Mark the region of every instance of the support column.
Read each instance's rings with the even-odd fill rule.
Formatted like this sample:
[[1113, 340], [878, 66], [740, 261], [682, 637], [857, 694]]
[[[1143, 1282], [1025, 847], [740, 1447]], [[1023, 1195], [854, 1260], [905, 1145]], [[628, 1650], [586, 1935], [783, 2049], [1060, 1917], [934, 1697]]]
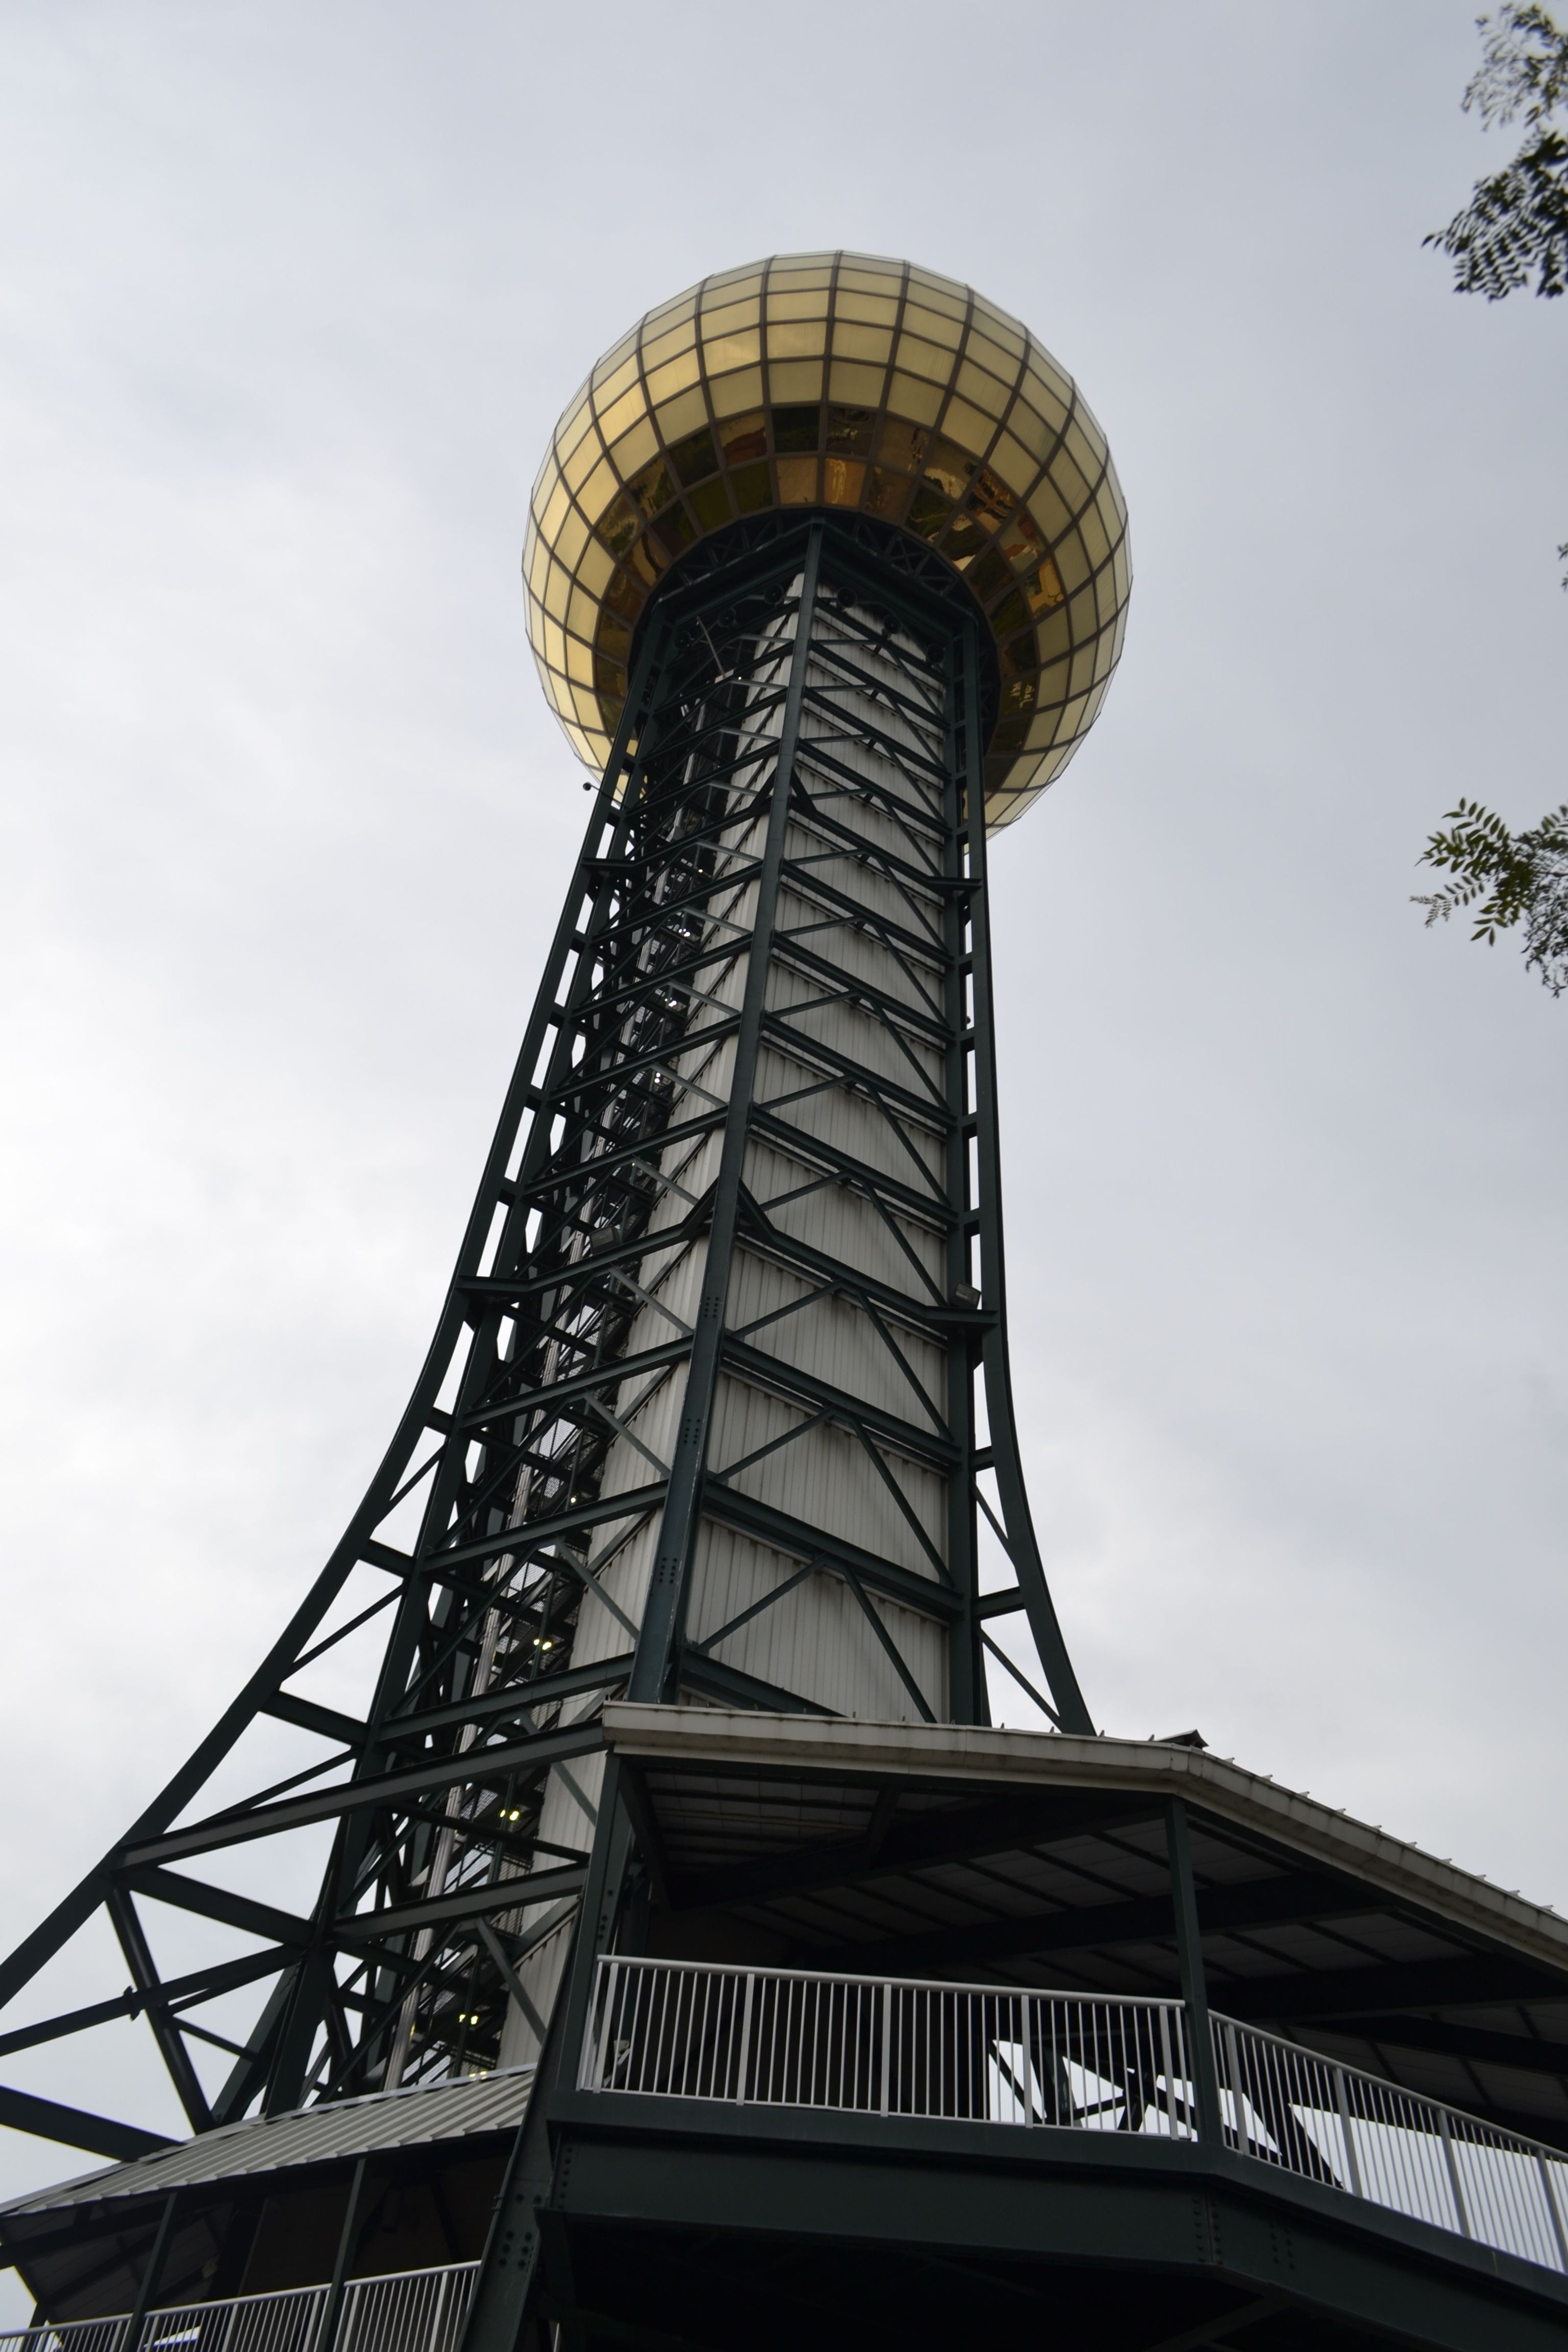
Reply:
[[149, 2309], [154, 2296], [172, 2236], [180, 2194], [179, 2189], [173, 2189], [165, 2200], [137, 2296], [128, 2321], [123, 2342], [123, 2352], [134, 2352]]
[[370, 2159], [364, 2155], [358, 2158], [353, 2172], [330, 2284], [316, 2338], [315, 2352], [330, 2352], [338, 2324], [346, 2283], [369, 2201]]
[[[554, 2156], [549, 2131], [549, 2111], [565, 2056], [575, 2048], [568, 2032], [573, 1961], [569, 1960], [537, 2065], [528, 2107], [517, 2135], [493, 2213], [473, 2301], [458, 2352], [517, 2352], [535, 2294], [542, 2241], [541, 2218], [553, 2189]], [[585, 1940], [584, 1913], [580, 1913], [573, 1941], [579, 1948]]]
[[963, 635], [963, 781], [973, 997], [976, 1154], [979, 1189], [976, 1206], [980, 1262], [977, 1271], [984, 1313], [983, 1359], [991, 1453], [1011, 1559], [1037, 1656], [1045, 1672], [1058, 1727], [1065, 1732], [1093, 1737], [1095, 1728], [1071, 1664], [1044, 1571], [1025, 1486], [1013, 1406], [1007, 1338], [997, 1116], [995, 1047], [988, 903], [983, 747], [980, 734], [977, 644], [974, 627], [967, 625]]
[[596, 1959], [610, 1941], [631, 1846], [631, 1826], [619, 1798], [619, 1765], [614, 1755], [607, 1763], [590, 1873], [525, 2112], [497, 2202], [474, 2301], [459, 2352], [516, 2352], [525, 2321], [535, 2304], [542, 2240], [541, 2224], [554, 2185], [554, 2156], [548, 2122], [556, 2092], [563, 2077], [572, 2080], [587, 2023]]
[[1182, 1995], [1185, 2009], [1190, 2063], [1193, 2070], [1198, 2137], [1216, 2148], [1225, 2145], [1223, 2116], [1214, 2054], [1185, 1802], [1178, 1798], [1166, 1801], [1166, 1836]]

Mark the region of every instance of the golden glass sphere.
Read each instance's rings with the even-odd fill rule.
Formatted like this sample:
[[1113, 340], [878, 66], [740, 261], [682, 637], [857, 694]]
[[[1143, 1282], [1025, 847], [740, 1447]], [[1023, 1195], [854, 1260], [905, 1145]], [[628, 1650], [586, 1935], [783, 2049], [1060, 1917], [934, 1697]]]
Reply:
[[1023, 325], [963, 286], [901, 261], [841, 253], [779, 257], [710, 277], [647, 315], [601, 360], [561, 417], [534, 488], [524, 558], [531, 641], [547, 697], [583, 761], [602, 771], [624, 707], [634, 629], [659, 578], [702, 538], [769, 509], [845, 509], [875, 517], [932, 546], [972, 591], [996, 652], [1001, 691], [984, 763], [988, 825], [1011, 822], [1059, 774], [1095, 718], [1121, 651], [1130, 583], [1125, 506], [1103, 434], [1070, 379]]

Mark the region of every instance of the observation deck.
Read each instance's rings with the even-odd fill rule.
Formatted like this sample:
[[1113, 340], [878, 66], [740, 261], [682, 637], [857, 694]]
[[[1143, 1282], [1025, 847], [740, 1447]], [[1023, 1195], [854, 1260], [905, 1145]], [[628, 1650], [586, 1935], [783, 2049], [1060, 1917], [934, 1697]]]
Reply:
[[[1360, 2227], [1402, 2254], [1470, 2269], [1568, 2306], [1568, 2155], [1217, 2013], [1196, 2030], [1186, 2002], [604, 1956], [599, 1960], [569, 2114], [585, 2126], [590, 2185], [645, 2131], [658, 2134], [669, 2173], [661, 2221], [682, 2219], [681, 2171], [701, 2166], [709, 2225], [780, 2226], [774, 2169], [765, 2221], [753, 2198], [770, 2147], [834, 2164], [839, 2237], [886, 2230], [885, 2167], [910, 2168], [898, 2199], [906, 2238], [930, 2249], [942, 2231], [928, 2203], [934, 2180], [971, 2207], [965, 2242], [1039, 2261], [1055, 2235], [1079, 2262], [1095, 2251], [1097, 2184], [1108, 2252], [1124, 2250], [1127, 2194], [1134, 2182], [1144, 2215], [1145, 2255], [1178, 2265], [1188, 2252], [1183, 2196], [1204, 2198], [1213, 2235], [1210, 2268], [1261, 2259], [1252, 2193], [1264, 2177], [1321, 2264], [1352, 2277], [1346, 2231]], [[0, 2333], [0, 2352], [458, 2352], [480, 2264], [470, 2261], [302, 2285]], [[513, 2104], [496, 2077], [442, 2093], [445, 2106]], [[398, 2094], [359, 2103], [362, 2138], [384, 2139], [394, 2104]], [[321, 2116], [300, 2118], [295, 2142], [322, 2137]], [[567, 2199], [568, 2211], [594, 2209], [594, 2185]], [[867, 2180], [852, 2158], [875, 2153], [879, 2173]], [[81, 2184], [111, 2203], [118, 2181]], [[1278, 2268], [1279, 2220], [1268, 2224], [1269, 2260]], [[1204, 2107], [1218, 2114], [1218, 2134], [1205, 2134]]]
[[[875, 2305], [874, 2343], [936, 2319], [1007, 2344], [1051, 2313], [1110, 2347], [1431, 2344], [1472, 2352], [1568, 2345], [1568, 1922], [1194, 1745], [613, 1702], [604, 1727], [636, 1840], [620, 1932], [574, 1973], [539, 2076], [491, 2074], [240, 2125], [19, 2201], [0, 2213], [5, 2251], [51, 2281], [52, 2327], [11, 2339], [16, 2352], [459, 2352], [480, 2246], [440, 2246], [433, 2217], [454, 2164], [489, 2164], [501, 2221], [533, 2122], [549, 2131], [550, 2311], [576, 2315], [585, 2343], [784, 2341], [807, 2305], [836, 2347]], [[264, 2291], [116, 2312], [102, 2265], [106, 2242], [131, 2248], [177, 2188], [182, 2231], [222, 2237], [237, 2181], [263, 2200], [257, 2242], [278, 2249], [306, 2204], [331, 2226]], [[363, 2235], [372, 2177], [404, 2198], [392, 2235]]]
[[610, 2316], [657, 2307], [680, 2269], [687, 2310], [724, 2340], [764, 2305], [755, 2282], [811, 2279], [813, 2310], [874, 2305], [890, 2342], [900, 2326], [1007, 2343], [1052, 2321], [1065, 2341], [1133, 2347], [1426, 2344], [1487, 2351], [1568, 2342], [1568, 1922], [1194, 1744], [612, 1705], [605, 1727], [650, 1883], [639, 1948], [606, 1950], [580, 1979], [552, 2097], [562, 2238], [580, 2275], [626, 2284]]

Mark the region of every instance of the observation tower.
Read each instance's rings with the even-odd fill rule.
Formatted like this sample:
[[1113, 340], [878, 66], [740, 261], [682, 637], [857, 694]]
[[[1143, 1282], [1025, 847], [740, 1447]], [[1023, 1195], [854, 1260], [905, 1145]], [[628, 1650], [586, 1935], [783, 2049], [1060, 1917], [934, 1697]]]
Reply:
[[[1030, 1519], [1008, 1374], [986, 862], [1090, 729], [1120, 656], [1129, 589], [1125, 509], [1103, 435], [1072, 381], [1022, 325], [966, 288], [910, 265], [844, 253], [780, 258], [712, 277], [641, 320], [567, 404], [534, 489], [523, 565], [538, 670], [595, 798], [440, 1322], [405, 1415], [346, 1535], [252, 1679], [174, 1780], [0, 1969], [0, 2121], [110, 2161], [0, 2209], [0, 2252], [37, 2298], [36, 2352], [729, 2352], [1026, 2343], [1133, 2352], [1568, 2347], [1568, 1923], [1179, 1738], [1099, 1734], [1069, 1659]], [[184, 2114], [181, 2137], [58, 2096], [85, 2049], [121, 2084], [135, 2035]]]

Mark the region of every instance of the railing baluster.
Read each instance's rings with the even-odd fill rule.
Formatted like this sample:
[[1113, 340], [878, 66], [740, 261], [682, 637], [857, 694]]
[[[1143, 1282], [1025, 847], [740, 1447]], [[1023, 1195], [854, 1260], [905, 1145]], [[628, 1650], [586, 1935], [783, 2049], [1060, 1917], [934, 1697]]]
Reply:
[[803, 2099], [803, 2104], [820, 2105], [818, 2059], [821, 2036], [821, 2020], [824, 2004], [822, 1986], [818, 1983], [812, 1988], [815, 1996], [807, 2001], [811, 2020], [810, 2061], [805, 2072], [805, 2086], [809, 2095]]
[[1248, 2154], [1250, 2137], [1247, 2124], [1241, 2061], [1234, 2022], [1227, 2019], [1223, 2021], [1227, 2058], [1237, 2149], [1243, 2155]]
[[1164, 2090], [1164, 2109], [1171, 2137], [1176, 2137], [1174, 2094], [1174, 2071], [1170, 2028], [1170, 2013], [1166, 2003], [1159, 2006], [1158, 2018]]
[[1343, 2138], [1351, 2193], [1360, 2198], [1364, 2195], [1352, 2115], [1349, 2103], [1345, 2068], [1335, 2063], [1332, 2074], [1336, 2102]]
[[748, 1971], [745, 1980], [742, 2027], [734, 2097], [742, 2104], [748, 2100], [748, 2068], [755, 1985], [755, 1973]]
[[1448, 2111], [1445, 2108], [1437, 2108], [1440, 2135], [1450, 2186], [1458, 2220], [1459, 2232], [1469, 2239], [1473, 2234], [1453, 2144]]
[[618, 1978], [613, 1962], [601, 1973], [595, 1988], [597, 1997], [590, 2015], [589, 2032], [583, 2035], [583, 2062], [578, 2067], [578, 2087], [585, 2091], [601, 2091], [605, 2086], [605, 2047], [609, 2037], [609, 2014], [614, 2002]]
[[654, 2046], [654, 2034], [642, 2031], [644, 2008], [651, 2014], [658, 1979], [650, 1973], [626, 1969], [619, 1976], [620, 1990], [616, 2006], [616, 2036], [611, 2044], [612, 2053], [618, 2053], [622, 2038], [626, 2042], [626, 2063], [623, 2070], [617, 2054], [612, 2057], [612, 2074], [620, 2074], [629, 2090], [647, 2087], [633, 2077], [634, 2066], [646, 2062], [646, 2053]]
[[710, 2095], [708, 2086], [711, 2084], [713, 2057], [718, 2030], [718, 2003], [715, 1995], [721, 1980], [710, 1974], [702, 1979], [700, 2022], [696, 2037], [696, 2073], [697, 2096]]

